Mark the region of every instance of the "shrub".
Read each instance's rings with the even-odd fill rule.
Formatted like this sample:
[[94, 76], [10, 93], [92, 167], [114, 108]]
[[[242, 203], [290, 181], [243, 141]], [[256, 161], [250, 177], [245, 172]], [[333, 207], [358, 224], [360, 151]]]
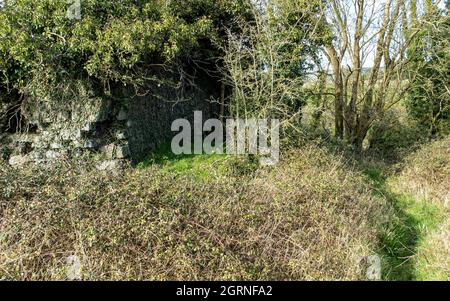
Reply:
[[450, 186], [445, 184], [450, 183], [450, 136], [445, 138], [437, 140], [427, 145], [422, 147], [418, 150], [405, 158], [404, 168], [399, 181], [403, 190], [418, 197], [436, 202], [436, 203], [448, 208], [450, 197]]
[[[67, 257], [75, 255], [81, 260], [81, 279], [149, 279], [274, 280], [297, 279], [364, 279], [359, 260], [371, 253], [377, 244], [376, 230], [383, 212], [382, 201], [373, 198], [361, 175], [339, 157], [322, 148], [308, 145], [285, 154], [279, 166], [247, 172], [235, 172], [235, 167], [218, 172], [211, 172], [208, 177], [197, 177], [190, 173], [167, 173], [163, 167], [151, 166], [144, 169], [125, 169], [122, 173], [114, 175], [101, 174], [88, 164], [68, 162], [52, 167], [52, 173], [45, 169], [32, 167], [16, 170], [3, 165], [0, 172], [0, 279], [67, 279]], [[202, 167], [216, 171], [215, 164]]]
[[447, 2], [447, 8], [444, 12], [430, 15], [433, 21], [428, 23], [421, 29], [420, 36], [423, 42], [419, 43], [420, 47], [414, 51], [412, 56], [413, 66], [417, 65], [421, 67], [413, 71], [411, 86], [406, 103], [410, 115], [429, 130], [429, 134], [434, 135], [439, 134], [444, 135], [449, 133], [450, 125], [450, 92], [448, 88], [448, 79], [450, 76], [450, 47], [448, 41], [448, 37], [450, 30], [449, 2]]
[[[81, 20], [68, 18], [67, 13], [70, 6], [66, 0], [18, 0], [7, 4], [0, 12], [0, 67], [3, 71], [0, 84], [1, 88], [9, 90], [14, 89], [29, 97], [44, 99], [55, 89], [59, 92], [63, 90], [60, 86], [71, 80], [84, 79], [97, 86], [100, 91], [118, 83], [140, 87], [155, 81], [162, 84], [167, 84], [166, 78], [159, 78], [158, 74], [174, 66], [181, 69], [187, 60], [206, 63], [203, 67], [214, 64], [220, 50], [212, 45], [220, 40], [221, 32], [228, 21], [236, 15], [245, 14], [246, 1], [235, 1], [230, 5], [228, 1], [194, 0], [185, 1], [145, 0], [140, 1], [128, 0], [109, 1], [85, 0], [81, 1]], [[58, 97], [59, 93], [52, 93], [52, 97]]]
[[379, 152], [387, 158], [392, 159], [414, 146], [426, 140], [427, 136], [427, 133], [423, 126], [414, 121], [409, 119], [403, 107], [399, 106], [399, 107], [386, 112], [383, 118], [375, 122], [369, 132], [368, 139], [370, 149]]

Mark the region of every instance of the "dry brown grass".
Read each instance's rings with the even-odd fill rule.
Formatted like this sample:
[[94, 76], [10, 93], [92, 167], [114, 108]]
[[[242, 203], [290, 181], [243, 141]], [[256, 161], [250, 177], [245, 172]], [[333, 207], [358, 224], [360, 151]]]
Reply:
[[88, 164], [66, 162], [48, 169], [29, 168], [13, 170], [2, 163], [0, 171], [0, 279], [66, 279], [67, 257], [74, 254], [80, 258], [82, 266], [82, 279], [102, 280], [107, 279], [197, 280], [258, 279], [282, 280], [287, 279], [364, 279], [360, 264], [361, 258], [370, 254], [377, 244], [376, 226], [381, 222], [384, 205], [380, 199], [374, 199], [362, 176], [342, 158], [314, 145], [308, 145], [285, 154], [281, 163], [276, 167], [240, 174], [229, 170], [200, 179], [188, 173], [175, 175], [155, 166], [143, 170], [128, 168], [119, 176], [100, 174]]
[[397, 182], [398, 189], [416, 196], [418, 198], [426, 199], [432, 201], [448, 210], [450, 209], [450, 135], [448, 137], [434, 142], [423, 147], [406, 158], [403, 170]]

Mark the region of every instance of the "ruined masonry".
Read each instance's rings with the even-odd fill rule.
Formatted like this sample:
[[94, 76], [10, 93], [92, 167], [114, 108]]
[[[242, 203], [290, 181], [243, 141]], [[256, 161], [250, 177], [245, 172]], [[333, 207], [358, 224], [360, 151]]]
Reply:
[[87, 153], [98, 153], [101, 159], [100, 169], [112, 169], [123, 160], [137, 162], [160, 145], [167, 142], [172, 137], [171, 126], [174, 119], [181, 118], [193, 120], [193, 114], [195, 110], [201, 110], [206, 117], [211, 116], [216, 109], [215, 104], [211, 101], [216, 95], [218, 89], [211, 81], [205, 80], [183, 90], [182, 96], [178, 90], [155, 87], [152, 92], [144, 96], [134, 96], [130, 90], [123, 87], [114, 90], [111, 97], [94, 97], [95, 93], [83, 87], [79, 89], [79, 99], [67, 105], [59, 105], [57, 109], [50, 106], [47, 100], [23, 110], [22, 115], [26, 118], [27, 130], [1, 137], [2, 152], [11, 165], [21, 165], [28, 162], [35, 162], [39, 163], [52, 161], [63, 156], [72, 157], [80, 156]]

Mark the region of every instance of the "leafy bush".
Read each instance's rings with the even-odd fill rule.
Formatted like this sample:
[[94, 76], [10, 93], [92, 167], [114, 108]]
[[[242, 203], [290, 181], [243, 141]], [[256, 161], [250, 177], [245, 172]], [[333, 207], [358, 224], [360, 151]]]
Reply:
[[102, 89], [116, 83], [127, 85], [141, 86], [153, 81], [163, 82], [164, 78], [159, 78], [158, 73], [174, 65], [181, 67], [186, 60], [214, 63], [219, 51], [213, 45], [213, 41], [218, 41], [225, 25], [235, 15], [244, 14], [246, 1], [233, 1], [233, 5], [226, 1], [199, 0], [179, 1], [155, 0], [120, 0], [116, 1], [102, 0], [82, 0], [81, 5], [81, 19], [72, 19], [67, 16], [69, 5], [66, 0], [18, 0], [7, 4], [0, 12], [0, 67], [2, 74], [0, 85], [3, 90], [15, 89], [28, 96], [38, 96], [42, 99], [52, 90], [56, 89], [69, 80], [80, 79], [87, 79]]
[[374, 123], [369, 133], [369, 139], [370, 149], [377, 151], [388, 157], [393, 158], [397, 155], [401, 154], [402, 151], [407, 150], [412, 146], [422, 141], [426, 138], [426, 133], [421, 126], [407, 118], [406, 113], [402, 112], [400, 107], [387, 112], [383, 118], [375, 122]]
[[448, 41], [448, 37], [450, 33], [450, 18], [448, 8], [442, 15], [438, 14], [420, 31], [420, 37], [423, 44], [416, 48], [411, 57], [414, 66], [419, 65], [418, 70], [414, 69], [412, 77], [411, 86], [408, 96], [407, 107], [410, 115], [420, 123], [428, 128], [430, 134], [434, 135], [439, 134], [444, 135], [450, 133], [450, 92], [448, 88], [450, 73], [450, 47]]

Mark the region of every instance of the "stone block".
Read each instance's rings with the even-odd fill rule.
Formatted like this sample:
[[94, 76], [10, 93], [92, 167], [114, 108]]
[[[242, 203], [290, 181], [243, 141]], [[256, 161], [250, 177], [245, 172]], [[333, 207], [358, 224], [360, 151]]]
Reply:
[[94, 112], [90, 117], [89, 119], [93, 122], [103, 122], [108, 120], [110, 115], [111, 109], [111, 100], [97, 99], [94, 100], [98, 103], [98, 107], [93, 110]]
[[130, 150], [128, 145], [121, 145], [117, 147], [116, 151], [115, 156], [117, 159], [122, 159], [127, 158], [131, 155]]
[[76, 132], [73, 132], [67, 129], [63, 130], [62, 130], [60, 134], [61, 139], [65, 141], [69, 141], [73, 139], [73, 137], [77, 136], [76, 135]]
[[128, 137], [128, 135], [126, 131], [118, 131], [116, 134], [116, 139], [121, 140], [126, 140]]
[[18, 155], [16, 156], [11, 156], [8, 162], [11, 166], [15, 166], [16, 167], [22, 166], [27, 163], [31, 161], [29, 156], [26, 156]]
[[87, 140], [84, 144], [84, 148], [91, 149], [96, 149], [98, 147], [98, 143], [94, 140]]
[[105, 155], [108, 159], [112, 159], [114, 158], [116, 146], [114, 144], [110, 144], [105, 146], [100, 150], [105, 154]]
[[45, 157], [49, 160], [54, 160], [60, 157], [61, 157], [61, 154], [59, 152], [52, 150], [50, 150], [45, 153]]
[[128, 115], [127, 111], [123, 108], [122, 107], [116, 117], [118, 121], [123, 121], [128, 119]]

